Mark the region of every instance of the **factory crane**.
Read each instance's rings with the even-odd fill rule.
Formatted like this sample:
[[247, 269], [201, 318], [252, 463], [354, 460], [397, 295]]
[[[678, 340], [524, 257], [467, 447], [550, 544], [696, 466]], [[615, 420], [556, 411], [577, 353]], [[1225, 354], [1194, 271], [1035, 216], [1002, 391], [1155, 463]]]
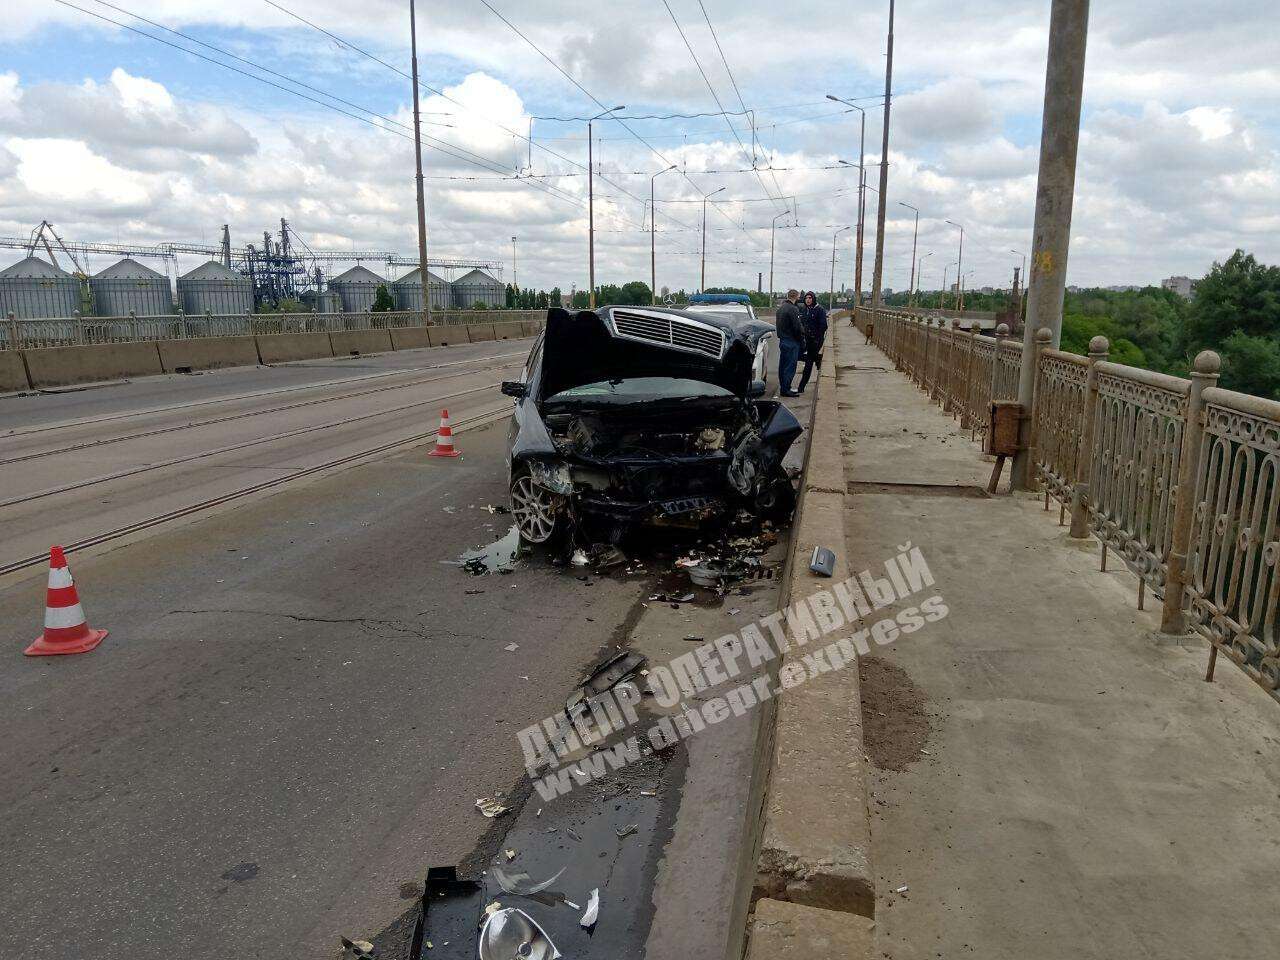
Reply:
[[33, 257], [38, 247], [43, 246], [54, 266], [58, 266], [57, 260], [49, 240], [51, 236], [58, 246], [72, 262], [76, 269], [76, 274], [83, 279], [87, 277], [87, 272], [74, 253], [56, 232], [52, 224], [46, 220], [42, 220], [40, 224], [33, 230], [26, 246], [27, 257]]

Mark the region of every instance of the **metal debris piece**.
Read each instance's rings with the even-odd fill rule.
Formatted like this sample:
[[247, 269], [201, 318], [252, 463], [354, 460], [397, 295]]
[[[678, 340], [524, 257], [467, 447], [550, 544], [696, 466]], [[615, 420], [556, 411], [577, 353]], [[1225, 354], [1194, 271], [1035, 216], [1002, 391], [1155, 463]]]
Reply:
[[507, 908], [490, 912], [480, 931], [479, 960], [554, 960], [563, 956], [541, 927], [527, 914], [517, 908]]
[[[583, 685], [582, 690], [588, 695], [598, 695], [615, 686], [632, 675], [647, 662], [647, 658], [640, 654], [630, 651], [620, 651], [596, 667]], [[576, 701], [576, 697], [570, 699]]]
[[615, 832], [619, 839], [622, 839], [638, 831], [638, 824], [632, 823], [617, 829]]
[[565, 832], [576, 841], [581, 842], [582, 838], [577, 832], [570, 828], [565, 828]]
[[594, 927], [598, 920], [599, 910], [599, 888], [594, 888], [590, 893], [587, 905], [584, 913], [579, 922], [581, 927], [589, 931]]
[[705, 639], [701, 636], [697, 635], [686, 635], [682, 638], [686, 641], [695, 642], [699, 642]]
[[597, 544], [592, 547], [590, 553], [591, 562], [596, 571], [602, 571], [625, 563], [627, 559], [625, 554], [616, 546], [607, 544]]
[[510, 809], [495, 798], [489, 797], [483, 797], [476, 800], [475, 805], [478, 810], [487, 818], [494, 818], [505, 814]]

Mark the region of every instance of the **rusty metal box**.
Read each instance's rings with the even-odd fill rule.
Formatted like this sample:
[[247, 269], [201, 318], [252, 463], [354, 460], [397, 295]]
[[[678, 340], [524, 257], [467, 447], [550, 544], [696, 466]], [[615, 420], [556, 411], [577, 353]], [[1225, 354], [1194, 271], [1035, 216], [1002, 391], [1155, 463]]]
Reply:
[[984, 441], [984, 453], [997, 456], [1014, 456], [1018, 449], [1020, 425], [1023, 409], [1020, 403], [1003, 401], [991, 403], [988, 425]]

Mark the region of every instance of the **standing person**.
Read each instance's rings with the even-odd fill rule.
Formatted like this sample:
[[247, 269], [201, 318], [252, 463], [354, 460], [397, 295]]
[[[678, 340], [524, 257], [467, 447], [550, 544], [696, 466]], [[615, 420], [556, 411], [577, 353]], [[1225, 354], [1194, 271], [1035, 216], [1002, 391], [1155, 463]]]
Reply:
[[802, 312], [802, 318], [806, 333], [804, 361], [805, 365], [801, 376], [798, 392], [803, 392], [815, 367], [820, 369], [824, 341], [828, 326], [827, 312], [820, 304], [812, 291], [805, 294]]
[[785, 397], [799, 396], [791, 387], [798, 361], [805, 342], [805, 332], [800, 310], [796, 304], [799, 294], [797, 290], [791, 289], [787, 291], [786, 299], [777, 309], [775, 322], [779, 343], [779, 363], [778, 370], [780, 394]]

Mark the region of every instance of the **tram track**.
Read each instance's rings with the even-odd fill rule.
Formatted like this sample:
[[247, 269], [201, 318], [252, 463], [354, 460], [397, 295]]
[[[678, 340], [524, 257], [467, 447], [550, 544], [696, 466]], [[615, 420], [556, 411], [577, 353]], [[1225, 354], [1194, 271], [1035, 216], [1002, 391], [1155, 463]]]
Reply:
[[[73, 553], [96, 546], [245, 497], [323, 472], [386, 453], [399, 447], [436, 438], [438, 428], [385, 442], [362, 450], [294, 471], [288, 474], [245, 486], [220, 495], [117, 527], [99, 534], [63, 545], [64, 552]], [[510, 413], [511, 405], [505, 401], [498, 406], [457, 420], [453, 425], [453, 432], [459, 433], [489, 425], [499, 421]], [[49, 554], [42, 552], [35, 555], [0, 564], [0, 577], [47, 563]], [[490, 385], [462, 392], [456, 397], [493, 388]], [[306, 432], [333, 426], [329, 424], [300, 431]], [[267, 440], [282, 439], [291, 434], [284, 434]], [[440, 397], [422, 403], [436, 402]]]

